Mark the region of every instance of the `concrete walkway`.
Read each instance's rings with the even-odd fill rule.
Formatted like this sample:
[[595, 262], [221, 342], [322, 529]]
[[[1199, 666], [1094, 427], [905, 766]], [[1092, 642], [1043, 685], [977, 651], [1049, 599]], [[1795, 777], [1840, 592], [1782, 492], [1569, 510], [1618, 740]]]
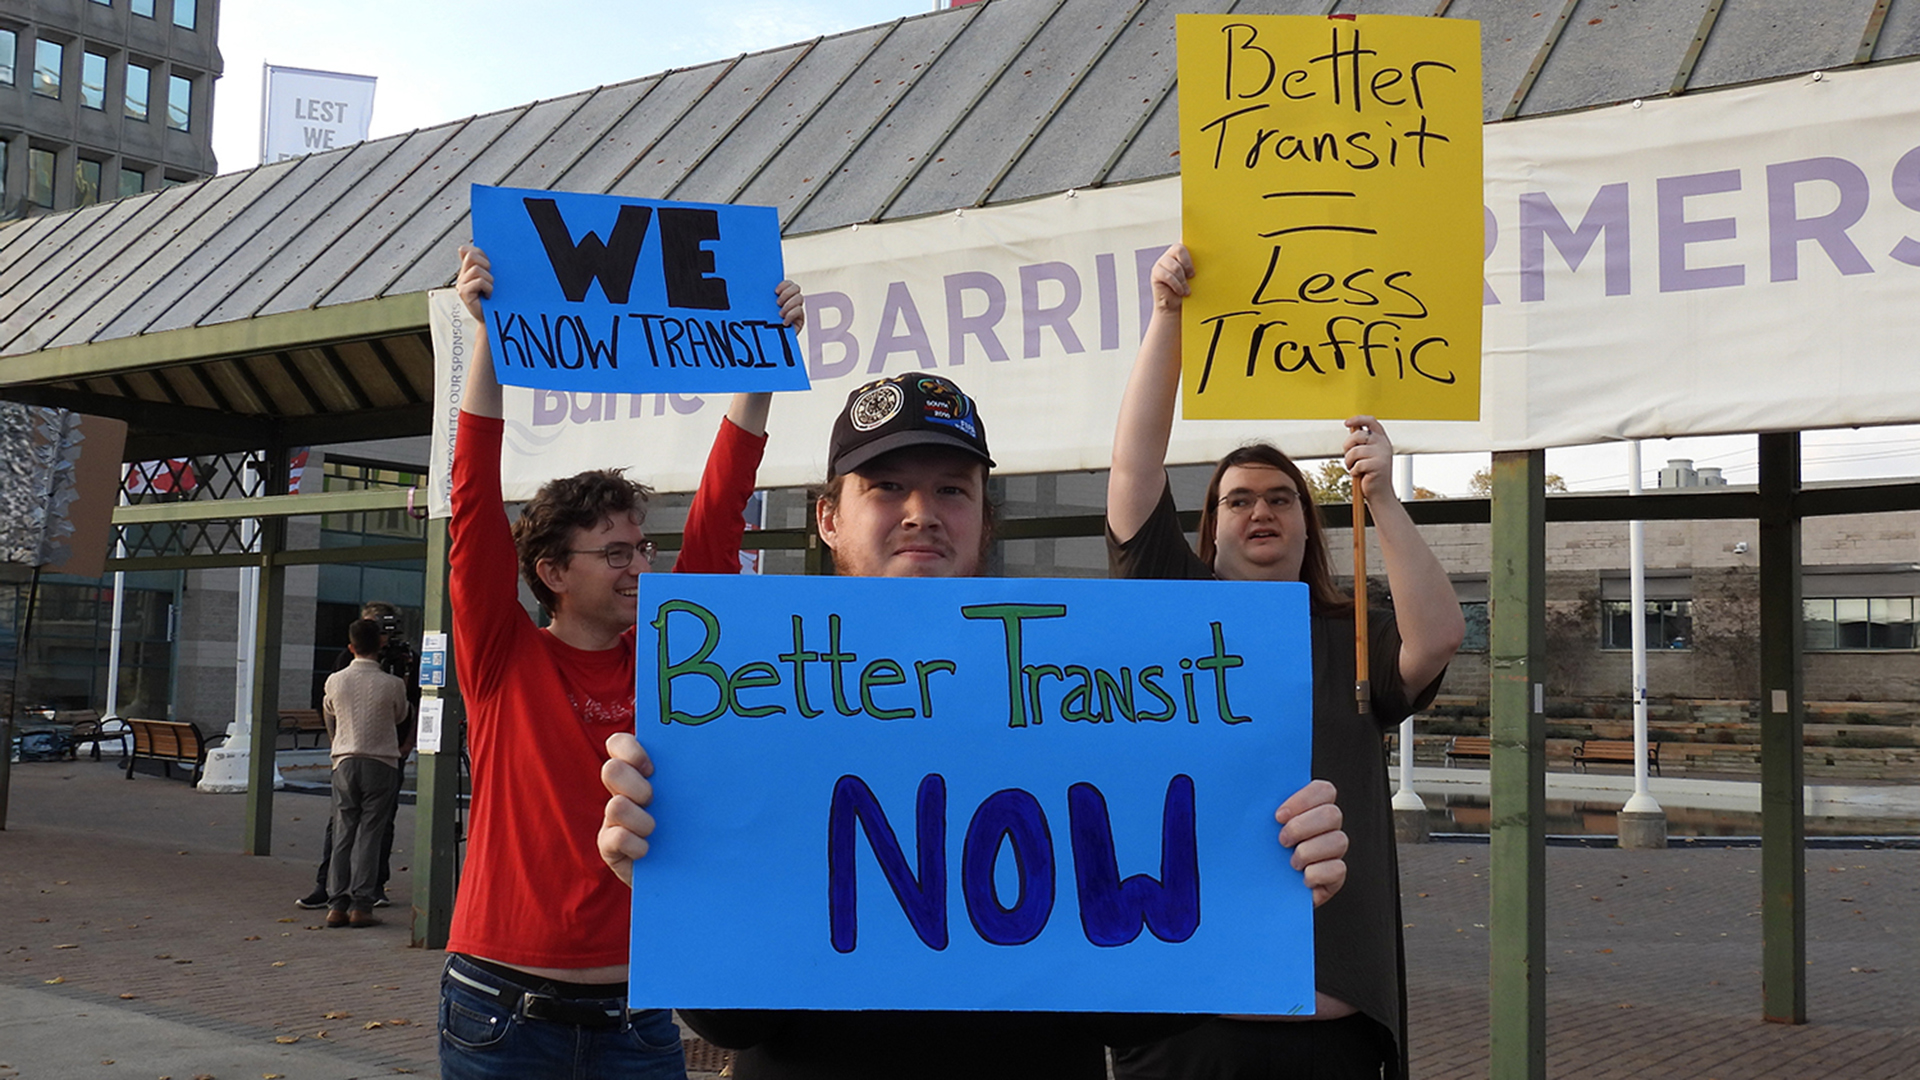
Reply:
[[[127, 781], [109, 762], [14, 765], [9, 829], [0, 834], [0, 1080], [87, 1077], [333, 1078], [436, 1074], [434, 1024], [442, 953], [409, 948], [406, 925], [413, 808], [402, 806], [389, 925], [363, 930], [329, 930], [290, 902], [311, 887], [327, 802], [283, 791], [275, 800], [273, 857], [239, 855], [244, 796], [198, 794], [181, 781], [142, 775]], [[1549, 1076], [1587, 1078], [1889, 1078], [1920, 1074], [1920, 851], [1818, 851], [1808, 854], [1810, 1024], [1789, 1028], [1760, 1020], [1758, 851], [1750, 849], [1635, 852], [1556, 847], [1549, 852]], [[1415, 1076], [1427, 1080], [1487, 1075], [1487, 847], [1438, 842], [1401, 848]]]

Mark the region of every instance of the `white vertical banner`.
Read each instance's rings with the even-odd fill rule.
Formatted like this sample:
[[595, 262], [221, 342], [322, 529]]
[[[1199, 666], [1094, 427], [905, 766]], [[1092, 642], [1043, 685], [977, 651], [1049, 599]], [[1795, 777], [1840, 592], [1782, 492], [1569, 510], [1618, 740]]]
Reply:
[[264, 66], [261, 150], [262, 165], [348, 146], [365, 140], [369, 133], [376, 79], [368, 76], [268, 65]]

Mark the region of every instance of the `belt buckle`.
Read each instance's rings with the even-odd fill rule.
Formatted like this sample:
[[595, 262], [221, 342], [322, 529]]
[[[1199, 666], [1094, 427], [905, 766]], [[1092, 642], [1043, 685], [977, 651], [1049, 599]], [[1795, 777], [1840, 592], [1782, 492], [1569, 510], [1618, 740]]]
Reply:
[[625, 1029], [630, 1023], [630, 1012], [623, 1006], [617, 1014], [584, 1001], [578, 1001], [523, 990], [516, 1012], [524, 1018], [593, 1029]]

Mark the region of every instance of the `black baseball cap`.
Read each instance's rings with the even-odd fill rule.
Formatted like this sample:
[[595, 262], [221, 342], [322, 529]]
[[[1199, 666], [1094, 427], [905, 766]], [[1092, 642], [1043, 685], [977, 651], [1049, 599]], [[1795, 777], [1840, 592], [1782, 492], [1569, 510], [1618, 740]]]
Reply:
[[829, 451], [829, 479], [851, 471], [884, 454], [906, 447], [928, 445], [951, 447], [972, 454], [991, 468], [995, 464], [990, 456], [983, 424], [972, 399], [950, 380], [935, 374], [905, 374], [864, 384], [851, 392], [833, 427]]

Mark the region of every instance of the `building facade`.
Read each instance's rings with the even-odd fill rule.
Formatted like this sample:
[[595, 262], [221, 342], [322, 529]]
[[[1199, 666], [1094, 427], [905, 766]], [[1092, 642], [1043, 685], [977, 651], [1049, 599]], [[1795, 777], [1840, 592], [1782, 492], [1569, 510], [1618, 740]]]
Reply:
[[0, 220], [60, 211], [212, 176], [218, 170], [211, 142], [213, 92], [223, 66], [217, 43], [219, 0], [0, 0]]

